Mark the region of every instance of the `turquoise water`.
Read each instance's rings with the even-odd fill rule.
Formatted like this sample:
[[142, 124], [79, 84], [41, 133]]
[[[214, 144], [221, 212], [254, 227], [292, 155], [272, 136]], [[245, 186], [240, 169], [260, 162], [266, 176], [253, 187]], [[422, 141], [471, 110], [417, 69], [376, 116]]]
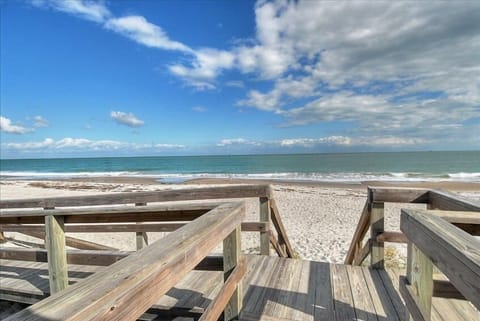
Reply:
[[188, 179], [209, 177], [216, 178], [258, 178], [292, 180], [339, 181], [357, 182], [366, 180], [451, 181], [471, 181], [480, 182], [480, 151], [453, 152], [411, 152], [377, 153], [325, 154], [256, 155], [232, 156], [183, 156], [161, 157], [93, 158], [37, 159], [16, 159], [0, 160], [0, 175], [3, 179], [18, 178], [63, 178], [85, 176], [150, 176], [166, 182], [180, 181]]

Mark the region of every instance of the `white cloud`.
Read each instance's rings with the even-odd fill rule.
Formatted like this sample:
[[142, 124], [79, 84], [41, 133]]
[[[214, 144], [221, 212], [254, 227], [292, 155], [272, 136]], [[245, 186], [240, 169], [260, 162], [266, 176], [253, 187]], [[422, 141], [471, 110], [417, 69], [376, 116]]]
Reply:
[[34, 117], [34, 126], [37, 127], [49, 127], [49, 121], [43, 117], [39, 115], [35, 116]]
[[187, 146], [178, 144], [156, 144], [156, 145], [126, 142], [111, 140], [92, 140], [84, 138], [76, 138], [67, 137], [57, 140], [51, 138], [47, 138], [43, 141], [39, 141], [16, 143], [1, 143], [2, 148], [13, 150], [20, 150], [25, 152], [43, 150], [53, 150], [58, 152], [67, 151], [113, 151], [122, 150], [126, 151], [131, 150], [149, 150], [153, 151], [156, 149], [167, 149], [171, 150], [176, 149], [183, 149]]
[[10, 119], [2, 116], [0, 116], [0, 131], [8, 133], [19, 134], [23, 134], [28, 133], [33, 131], [33, 129], [24, 127], [19, 125], [14, 125]]
[[142, 126], [144, 125], [144, 121], [139, 119], [132, 113], [127, 113], [120, 111], [111, 111], [110, 116], [110, 117], [118, 123], [124, 125], [131, 127], [137, 127]]
[[105, 28], [106, 28], [123, 35], [139, 43], [149, 47], [167, 50], [176, 50], [191, 53], [192, 51], [189, 47], [177, 41], [171, 40], [168, 36], [162, 29], [162, 28], [148, 21], [142, 16], [132, 16], [134, 15], [117, 18], [112, 18], [105, 22]]
[[97, 22], [104, 22], [111, 14], [107, 7], [101, 2], [88, 1], [78, 0], [33, 0], [32, 4], [39, 7], [45, 7], [68, 13], [79, 17], [85, 19]]
[[252, 145], [259, 146], [262, 144], [261, 143], [253, 141], [248, 140], [243, 138], [234, 138], [232, 139], [223, 139], [219, 142], [218, 142], [216, 146], [218, 147], [222, 147], [234, 145]]
[[284, 139], [279, 142], [280, 146], [289, 148], [294, 147], [304, 147], [309, 148], [322, 145], [337, 146], [347, 147], [364, 146], [398, 147], [409, 146], [414, 146], [427, 143], [424, 139], [418, 138], [410, 138], [391, 136], [387, 136], [381, 137], [377, 136], [371, 137], [359, 137], [337, 136], [326, 136], [328, 137], [312, 138], [302, 138]]

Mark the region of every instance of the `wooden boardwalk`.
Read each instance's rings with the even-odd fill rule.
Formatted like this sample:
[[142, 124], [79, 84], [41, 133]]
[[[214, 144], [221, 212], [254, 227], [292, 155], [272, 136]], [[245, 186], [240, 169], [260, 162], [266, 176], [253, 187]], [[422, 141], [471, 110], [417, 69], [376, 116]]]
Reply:
[[[404, 307], [398, 288], [399, 272], [395, 270], [375, 270], [364, 267], [264, 256], [253, 256], [248, 256], [248, 269], [243, 281], [244, 301], [240, 319], [249, 320], [404, 320]], [[151, 320], [160, 315], [162, 320], [184, 317], [198, 318], [221, 288], [222, 272], [208, 271], [192, 271], [178, 284], [162, 297], [152, 310], [140, 319]], [[47, 263], [0, 260], [0, 298], [29, 303], [33, 303], [47, 296], [49, 291]], [[480, 314], [469, 302], [453, 299], [433, 298], [432, 320], [444, 321], [457, 320], [480, 320]], [[69, 280], [74, 283], [106, 267], [69, 265]]]

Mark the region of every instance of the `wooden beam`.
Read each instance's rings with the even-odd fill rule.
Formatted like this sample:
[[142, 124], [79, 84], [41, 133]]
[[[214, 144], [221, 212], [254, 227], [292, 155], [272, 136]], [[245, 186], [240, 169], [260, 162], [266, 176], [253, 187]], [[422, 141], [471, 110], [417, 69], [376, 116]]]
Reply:
[[69, 287], [56, 295], [47, 298], [27, 308], [12, 316], [8, 320], [64, 320], [68, 321], [93, 320], [135, 320], [190, 271], [209, 253], [240, 224], [244, 214], [244, 203], [233, 203], [221, 205], [194, 221], [145, 248], [95, 273], [88, 278]]
[[430, 208], [433, 209], [455, 211], [471, 211], [480, 212], [480, 203], [463, 197], [457, 194], [449, 192], [437, 190], [433, 190], [428, 192]]
[[[265, 223], [270, 224], [271, 216], [269, 203], [269, 199], [266, 197], [260, 197], [259, 201], [260, 205], [260, 221]], [[260, 232], [260, 254], [269, 256], [270, 254], [270, 241], [269, 234], [266, 232]]]
[[[67, 264], [102, 266], [108, 266], [126, 257], [135, 252], [127, 251], [109, 251], [87, 250], [66, 250]], [[18, 248], [10, 248], [2, 247], [0, 250], [0, 259], [23, 261], [44, 262], [48, 262], [47, 253], [46, 249]], [[220, 256], [206, 256], [195, 268], [195, 270], [218, 271], [223, 271], [223, 258]]]
[[[113, 251], [118, 249], [111, 247], [96, 243], [76, 238], [69, 236], [64, 236], [66, 245], [74, 248], [88, 250], [102, 250]], [[41, 239], [45, 239], [45, 231], [38, 232], [34, 231], [24, 231], [20, 233]], [[63, 227], [64, 233], [66, 228]]]
[[370, 220], [371, 238], [372, 242], [371, 243], [370, 257], [371, 257], [370, 267], [376, 269], [384, 269], [384, 242], [377, 242], [377, 235], [384, 233], [384, 203], [373, 202], [371, 205], [371, 216]]
[[403, 209], [401, 216], [401, 229], [408, 239], [412, 242], [427, 256], [434, 262], [436, 267], [440, 269], [452, 283], [462, 294], [466, 298], [471, 301], [473, 305], [480, 309], [480, 242], [474, 237], [456, 227], [439, 217], [428, 213], [428, 211], [409, 210]]
[[400, 232], [391, 232], [385, 231], [385, 232], [378, 234], [376, 238], [376, 241], [382, 243], [388, 242], [395, 243], [408, 243], [408, 240], [404, 234]]
[[63, 290], [68, 287], [68, 277], [66, 253], [66, 247], [65, 240], [63, 216], [46, 215], [45, 218], [45, 244], [48, 255], [48, 265], [49, 277], [50, 293], [54, 294]]
[[453, 298], [454, 299], [466, 300], [466, 299], [453, 285], [450, 281], [446, 280], [435, 280], [434, 278], [433, 285], [433, 297]]
[[370, 253], [372, 240], [370, 239], [368, 239], [364, 246], [361, 249], [357, 254], [355, 257], [353, 262], [352, 263], [353, 265], [357, 265], [360, 266]]
[[[224, 278], [225, 282], [228, 282], [229, 278], [232, 274], [236, 266], [240, 263], [241, 253], [241, 231], [240, 226], [237, 226], [233, 232], [224, 239], [223, 244], [223, 264]], [[226, 296], [219, 299], [220, 301], [215, 304], [210, 313], [219, 314], [218, 307], [224, 307], [224, 320], [229, 321], [238, 318], [242, 305], [242, 300], [243, 296], [241, 283], [230, 281], [229, 287], [233, 286], [227, 299], [226, 293], [219, 293], [224, 296]], [[225, 287], [228, 284], [224, 284]], [[209, 318], [204, 320], [210, 320]]]
[[284, 250], [280, 245], [272, 231], [270, 231], [269, 234], [270, 243], [273, 247], [277, 253], [279, 257], [288, 257]]
[[352, 264], [354, 260], [356, 251], [359, 250], [362, 241], [368, 229], [370, 222], [370, 212], [369, 197], [364, 206], [351, 242], [344, 262], [346, 264]]
[[405, 307], [406, 307], [405, 311], [407, 315], [405, 320], [424, 321], [430, 321], [430, 313], [426, 311], [418, 301], [416, 296], [412, 287], [404, 276], [400, 276], [399, 291], [405, 303]]
[[[422, 315], [426, 320], [430, 320], [431, 309], [433, 290], [433, 264], [429, 257], [424, 254], [414, 243], [408, 243], [407, 262], [407, 291], [413, 299], [418, 307], [419, 310], [422, 311]], [[416, 320], [407, 309], [406, 314], [406, 320]]]
[[0, 224], [42, 224], [44, 220], [44, 215], [62, 215], [66, 224], [71, 223], [121, 223], [132, 222], [191, 221], [219, 205], [219, 203], [211, 204], [207, 204], [193, 203], [195, 204], [155, 205], [151, 205], [142, 207], [122, 206], [96, 207], [85, 207], [70, 209], [66, 209], [58, 208], [47, 211], [40, 209], [31, 209], [18, 211], [6, 210], [0, 211]]
[[277, 231], [278, 237], [278, 241], [280, 245], [284, 250], [289, 257], [294, 259], [295, 255], [293, 248], [290, 243], [286, 230], [284, 226], [275, 200], [272, 198], [270, 201], [271, 216], [272, 222], [275, 227]]
[[0, 201], [0, 208], [4, 209], [11, 208], [33, 208], [87, 206], [100, 205], [127, 204], [177, 201], [219, 199], [224, 199], [258, 197], [268, 197], [270, 193], [270, 186], [266, 185], [228, 185], [230, 186], [214, 187], [190, 188], [175, 190], [168, 190], [148, 192], [134, 192], [96, 195], [90, 195], [29, 199], [6, 200]]
[[[208, 306], [198, 321], [218, 320], [222, 313], [226, 308], [229, 301], [235, 294], [237, 290], [237, 288], [241, 283], [241, 281], [246, 271], [246, 261], [245, 257], [242, 257], [227, 279], [217, 295]], [[229, 320], [226, 317], [225, 320]]]
[[371, 195], [371, 201], [381, 203], [387, 202], [400, 203], [428, 203], [429, 197], [429, 189], [415, 189], [411, 188], [391, 187], [379, 187], [369, 186], [368, 190]]
[[[97, 233], [140, 232], [172, 232], [188, 223], [173, 223], [167, 222], [165, 223], [155, 223], [133, 224], [129, 223], [123, 224], [85, 224], [79, 225], [65, 224], [65, 233]], [[0, 225], [0, 231], [13, 232], [18, 232], [28, 234], [25, 232], [44, 232], [44, 225], [7, 224]], [[243, 232], [268, 232], [269, 228], [268, 224], [264, 222], [242, 222], [241, 226]]]

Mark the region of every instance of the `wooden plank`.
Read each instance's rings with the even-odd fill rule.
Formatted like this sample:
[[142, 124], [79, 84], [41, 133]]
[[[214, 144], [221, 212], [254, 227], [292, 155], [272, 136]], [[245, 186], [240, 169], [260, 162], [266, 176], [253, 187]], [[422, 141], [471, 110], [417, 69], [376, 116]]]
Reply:
[[473, 200], [468, 199], [456, 194], [450, 192], [437, 190], [433, 190], [428, 192], [429, 198], [430, 209], [448, 210], [453, 211], [473, 211], [480, 212], [480, 203]]
[[450, 281], [446, 280], [435, 280], [434, 278], [433, 285], [433, 297], [437, 297], [452, 298], [457, 299], [466, 300], [464, 296], [456, 289]]
[[372, 241], [371, 239], [368, 239], [364, 246], [362, 248], [355, 257], [353, 263], [353, 265], [362, 265], [363, 261], [367, 258], [371, 251]]
[[280, 215], [275, 199], [270, 199], [270, 204], [271, 216], [272, 222], [275, 227], [277, 231], [279, 244], [283, 246], [284, 245], [286, 253], [290, 258], [294, 258], [295, 254], [293, 248], [290, 243], [288, 236]]
[[352, 264], [355, 257], [356, 251], [359, 247], [368, 229], [370, 222], [370, 209], [369, 200], [367, 199], [363, 209], [358, 223], [351, 242], [344, 262], [346, 264]]
[[349, 281], [347, 272], [344, 265], [338, 265], [334, 264], [336, 265], [331, 265], [331, 273], [333, 292], [334, 302], [335, 316], [337, 321], [351, 320], [355, 320], [356, 318], [350, 283]]
[[370, 221], [371, 237], [372, 243], [371, 241], [370, 259], [371, 257], [370, 267], [376, 269], [384, 269], [384, 242], [377, 242], [377, 235], [384, 233], [384, 203], [373, 202], [371, 205], [371, 214]]
[[0, 201], [0, 209], [15, 208], [36, 208], [74, 206], [108, 205], [115, 204], [127, 204], [176, 201], [219, 199], [224, 199], [258, 197], [267, 197], [270, 193], [270, 187], [267, 185], [231, 185], [219, 187], [189, 188], [174, 190], [168, 190], [148, 192], [135, 192], [108, 194], [45, 198], [29, 199], [4, 200]]
[[[131, 232], [172, 232], [188, 223], [174, 223], [168, 222], [166, 223], [155, 223], [133, 224], [129, 223], [123, 224], [91, 224], [79, 225], [65, 224], [65, 233], [108, 233]], [[44, 225], [7, 224], [3, 225], [0, 225], [0, 231], [13, 232], [44, 232]], [[242, 231], [247, 232], [268, 232], [269, 230], [268, 224], [264, 222], [242, 222]]]
[[400, 277], [400, 292], [405, 302], [406, 308], [406, 320], [423, 321], [429, 321], [431, 312], [430, 310], [425, 308], [421, 302], [420, 303], [418, 297], [413, 286], [409, 284], [406, 278]]
[[378, 319], [381, 320], [400, 321], [399, 315], [395, 308], [394, 304], [389, 291], [386, 287], [390, 287], [390, 291], [395, 292], [391, 283], [384, 284], [379, 274], [378, 275], [379, 270], [375, 270], [366, 268], [362, 268], [363, 276], [365, 280], [366, 288], [370, 294], [373, 306]]
[[206, 256], [213, 248], [239, 225], [244, 215], [244, 203], [233, 203], [221, 205], [199, 218], [151, 245], [96, 273], [85, 280], [74, 285], [12, 316], [8, 320], [38, 320], [42, 319], [65, 320], [120, 320], [135, 320], [153, 304]]
[[404, 210], [401, 215], [401, 229], [409, 239], [413, 243], [434, 262], [436, 266], [442, 271], [459, 291], [480, 310], [480, 242], [472, 236], [440, 218], [430, 214], [426, 211]]
[[[223, 263], [224, 279], [226, 283], [232, 274], [232, 270], [239, 264], [241, 256], [241, 229], [239, 224], [232, 233], [225, 238], [223, 242]], [[229, 302], [225, 302], [224, 320], [229, 321], [238, 318], [242, 305], [242, 300], [243, 296], [242, 289], [242, 285], [237, 282], [233, 292], [229, 295], [229, 299], [225, 300], [225, 298], [219, 298], [219, 302], [216, 306], [212, 307], [212, 315], [216, 315], [215, 308], [218, 308], [218, 304], [224, 301], [228, 301]], [[231, 283], [228, 287], [232, 287]], [[244, 272], [240, 274], [243, 276]], [[226, 293], [222, 294], [226, 296]]]
[[393, 306], [396, 312], [399, 319], [403, 321], [405, 314], [405, 308], [404, 303], [399, 292], [399, 282], [398, 282], [400, 275], [398, 269], [386, 268], [388, 269], [384, 269], [376, 270], [377, 274], [371, 273], [376, 285], [377, 284], [383, 283], [384, 287]]
[[77, 208], [68, 210], [63, 208], [50, 210], [52, 213], [43, 210], [33, 209], [17, 211], [3, 210], [0, 214], [0, 224], [42, 224], [44, 220], [44, 216], [48, 214], [65, 216], [64, 220], [66, 224], [73, 223], [120, 223], [133, 222], [190, 221], [202, 215], [212, 208], [206, 209], [196, 203], [188, 206], [182, 205], [172, 206], [174, 205], [154, 205], [136, 208], [128, 206], [99, 207]]
[[309, 289], [309, 292], [313, 290], [315, 295], [314, 304], [314, 320], [335, 320], [335, 316], [333, 294], [333, 290], [331, 264], [322, 262], [310, 262], [311, 268], [310, 277], [312, 280], [313, 289]]
[[[80, 239], [69, 236], [65, 236], [66, 245], [74, 248], [86, 250], [100, 250], [113, 251], [117, 250], [116, 248]], [[45, 239], [45, 231], [38, 232], [34, 231], [25, 231], [20, 233], [41, 239]]]
[[369, 289], [364, 277], [363, 270], [364, 268], [356, 266], [346, 265], [345, 267], [347, 272], [351, 288], [356, 318], [360, 320], [371, 321], [378, 321], [377, 314], [370, 294]]
[[[417, 312], [416, 310], [420, 311], [422, 316], [426, 320], [430, 320], [433, 289], [433, 264], [429, 257], [424, 254], [414, 243], [408, 243], [407, 270], [407, 274], [406, 279], [407, 283], [400, 283], [400, 290], [407, 305], [408, 311], [406, 311], [406, 320], [418, 320]], [[417, 308], [407, 304], [413, 300]]]
[[[261, 197], [259, 198], [260, 208], [260, 216], [259, 221], [265, 223], [270, 224], [271, 217], [269, 203], [269, 199], [266, 197]], [[260, 254], [269, 256], [270, 254], [270, 240], [269, 233], [264, 232], [260, 232]]]
[[379, 187], [369, 186], [368, 189], [371, 194], [371, 201], [374, 202], [385, 203], [383, 202], [404, 203], [428, 203], [429, 197], [429, 190], [427, 189], [394, 187]]
[[[238, 293], [238, 286], [241, 286], [241, 280], [244, 275], [246, 271], [246, 261], [244, 257], [238, 261], [238, 263], [230, 274], [227, 278], [223, 286], [217, 296], [210, 304], [200, 318], [199, 321], [214, 320], [218, 320], [222, 312], [227, 306], [231, 302], [231, 298], [235, 297], [235, 294]], [[227, 314], [225, 320], [231, 320]]]
[[385, 232], [378, 234], [376, 238], [376, 241], [382, 243], [388, 242], [395, 243], [408, 243], [408, 240], [404, 234], [400, 232], [391, 232], [385, 231]]
[[63, 216], [46, 215], [45, 218], [45, 246], [47, 250], [49, 275], [50, 293], [54, 294], [63, 290], [68, 287], [68, 275], [67, 268], [66, 249], [64, 227]]
[[279, 257], [287, 257], [287, 255], [284, 251], [275, 237], [275, 236], [272, 231], [269, 231], [270, 244], [272, 245], [276, 252]]

